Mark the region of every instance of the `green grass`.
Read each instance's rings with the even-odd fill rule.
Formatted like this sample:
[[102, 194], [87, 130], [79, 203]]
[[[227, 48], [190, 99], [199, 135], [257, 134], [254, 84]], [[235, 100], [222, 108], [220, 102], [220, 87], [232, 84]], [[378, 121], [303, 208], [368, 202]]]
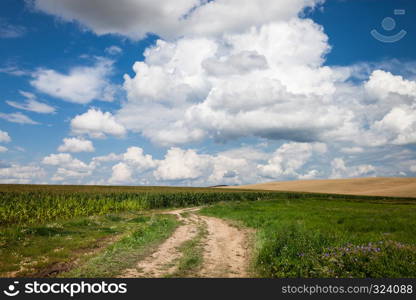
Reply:
[[182, 255], [178, 262], [177, 269], [173, 274], [170, 274], [166, 277], [173, 278], [179, 278], [192, 277], [201, 266], [203, 262], [203, 245], [202, 243], [208, 232], [207, 231], [206, 224], [199, 224], [198, 229], [197, 235], [192, 239], [185, 242], [180, 246], [179, 250]]
[[[132, 239], [145, 243], [157, 240], [157, 236], [149, 237], [156, 234], [156, 229], [166, 230], [158, 236], [164, 236], [169, 233], [169, 228], [166, 224], [175, 223], [159, 217], [155, 219], [148, 216], [139, 216], [129, 213], [122, 213], [115, 215], [95, 216], [76, 218], [69, 220], [57, 221], [41, 225], [7, 227], [0, 230], [0, 277], [16, 276], [20, 277], [27, 276], [43, 277], [48, 276], [55, 276], [72, 268], [81, 262], [90, 259], [92, 255], [105, 249], [108, 245], [125, 236], [123, 240]], [[142, 239], [138, 236], [144, 232], [147, 239]]]
[[258, 275], [264, 277], [416, 277], [416, 204], [405, 204], [399, 201], [395, 203], [390, 200], [385, 202], [328, 200], [320, 199], [301, 199], [297, 200], [279, 200], [232, 203], [223, 203], [203, 209], [202, 214], [240, 221], [246, 226], [257, 229], [255, 257], [255, 265]]
[[122, 271], [135, 265], [140, 260], [150, 253], [155, 246], [165, 239], [170, 236], [179, 223], [174, 216], [162, 215], [148, 217], [140, 217], [136, 219], [137, 227], [134, 232], [115, 243], [111, 245], [101, 253], [94, 257], [89, 259], [79, 267], [60, 275], [60, 277], [74, 277], [89, 278], [104, 277], [109, 278], [121, 275]]

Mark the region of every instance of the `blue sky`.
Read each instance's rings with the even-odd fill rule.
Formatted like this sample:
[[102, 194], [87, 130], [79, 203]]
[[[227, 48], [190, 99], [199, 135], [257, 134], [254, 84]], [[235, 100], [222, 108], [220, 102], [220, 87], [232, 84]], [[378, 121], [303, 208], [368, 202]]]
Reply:
[[[53, 0], [2, 0], [0, 6], [0, 183], [103, 184], [159, 184], [204, 186], [218, 184], [239, 184], [281, 180], [383, 176], [416, 176], [416, 43], [416, 4], [411, 1], [285, 0], [278, 3], [260, 0], [245, 1], [227, 0], [204, 1], [182, 0], [175, 2], [136, 0], [109, 1]], [[405, 30], [405, 36], [391, 44], [373, 38], [372, 29], [388, 37]], [[387, 30], [384, 25], [393, 21], [394, 28]]]

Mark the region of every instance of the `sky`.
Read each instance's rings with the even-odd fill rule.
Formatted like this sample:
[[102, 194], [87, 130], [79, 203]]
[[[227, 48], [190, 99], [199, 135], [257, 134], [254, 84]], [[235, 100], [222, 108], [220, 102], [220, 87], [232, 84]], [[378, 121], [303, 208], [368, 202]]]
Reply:
[[411, 0], [210, 0], [118, 0], [1, 0], [0, 8], [0, 183], [120, 185], [164, 185], [193, 186], [232, 185], [285, 180], [368, 177], [416, 177], [416, 2]]

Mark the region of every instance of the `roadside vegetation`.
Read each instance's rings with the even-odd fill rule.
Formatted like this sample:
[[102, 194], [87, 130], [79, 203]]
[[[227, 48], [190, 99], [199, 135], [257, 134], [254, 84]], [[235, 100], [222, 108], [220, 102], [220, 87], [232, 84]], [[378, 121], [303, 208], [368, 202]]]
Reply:
[[178, 262], [178, 266], [176, 271], [172, 274], [170, 274], [166, 277], [174, 278], [178, 278], [195, 277], [196, 271], [198, 271], [201, 266], [203, 262], [203, 253], [204, 247], [203, 242], [206, 237], [208, 233], [207, 231], [206, 224], [202, 223], [197, 226], [198, 231], [196, 236], [192, 239], [187, 241], [180, 246], [178, 250], [182, 253], [182, 255]]
[[299, 199], [295, 200], [269, 200], [265, 201], [224, 203], [205, 208], [200, 212], [206, 215], [238, 221], [245, 226], [255, 228], [257, 235], [254, 264], [259, 277], [331, 277], [373, 278], [386, 277], [416, 277], [416, 201], [411, 204], [405, 201], [358, 201], [312, 199]]
[[117, 242], [111, 245], [96, 256], [70, 271], [60, 275], [60, 277], [92, 278], [103, 277], [108, 278], [120, 276], [122, 271], [135, 264], [140, 260], [144, 258], [151, 253], [158, 244], [170, 236], [179, 223], [174, 216], [162, 215], [148, 217], [139, 217], [129, 221], [136, 223], [134, 231]]
[[[207, 215], [238, 221], [241, 225], [257, 229], [254, 261], [255, 269], [259, 277], [416, 277], [416, 200], [408, 198], [391, 198], [226, 189], [200, 188], [67, 186], [0, 185], [0, 277], [114, 277], [147, 255], [168, 237], [179, 224], [175, 217], [159, 214], [165, 209], [196, 206], [207, 206], [201, 212]], [[179, 267], [172, 277], [192, 277], [202, 263], [205, 229], [201, 227], [196, 237], [182, 245]]]
[[115, 275], [124, 265], [140, 259], [142, 255], [154, 245], [168, 237], [178, 224], [175, 218], [168, 216], [140, 216], [130, 213], [121, 213], [102, 216], [81, 217], [70, 220], [56, 221], [41, 225], [0, 228], [0, 277], [53, 277], [65, 275], [70, 276], [91, 277], [96, 275], [102, 277]]

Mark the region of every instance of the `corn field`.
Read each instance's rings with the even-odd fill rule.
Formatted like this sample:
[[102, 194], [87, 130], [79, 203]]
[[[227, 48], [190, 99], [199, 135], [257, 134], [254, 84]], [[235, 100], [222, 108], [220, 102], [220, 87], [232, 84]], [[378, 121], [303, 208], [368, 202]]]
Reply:
[[158, 208], [180, 207], [204, 205], [221, 201], [255, 200], [268, 197], [271, 193], [263, 192], [242, 192], [195, 189], [184, 188], [180, 189], [160, 189], [138, 188], [134, 189], [126, 188], [93, 187], [89, 190], [84, 187], [54, 187], [42, 186], [38, 188], [25, 186], [13, 186], [9, 185], [0, 187], [0, 225], [24, 225], [42, 223], [57, 219], [66, 219], [81, 216], [98, 215], [126, 211], [137, 211]]
[[140, 211], [148, 209], [195, 206], [206, 205], [223, 201], [241, 201], [246, 200], [250, 201], [268, 199], [295, 199], [316, 197], [333, 198], [347, 198], [354, 199], [354, 196], [297, 193], [285, 192], [252, 191], [228, 189], [196, 188], [146, 187], [121, 187], [79, 186], [17, 185], [0, 185], [0, 226], [38, 224], [58, 219], [67, 219], [80, 216], [101, 215], [125, 211]]

